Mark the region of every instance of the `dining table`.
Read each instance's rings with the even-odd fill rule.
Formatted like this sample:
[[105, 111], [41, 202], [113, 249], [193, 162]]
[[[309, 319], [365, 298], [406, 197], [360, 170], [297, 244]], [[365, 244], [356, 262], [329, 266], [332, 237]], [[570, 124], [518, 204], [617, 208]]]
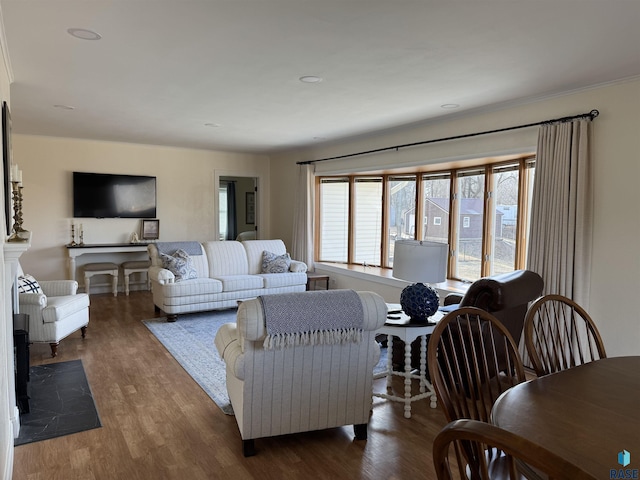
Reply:
[[598, 478], [639, 478], [640, 460], [640, 356], [604, 358], [555, 373], [536, 378], [517, 385], [504, 392], [494, 404], [491, 415], [491, 423], [545, 447]]

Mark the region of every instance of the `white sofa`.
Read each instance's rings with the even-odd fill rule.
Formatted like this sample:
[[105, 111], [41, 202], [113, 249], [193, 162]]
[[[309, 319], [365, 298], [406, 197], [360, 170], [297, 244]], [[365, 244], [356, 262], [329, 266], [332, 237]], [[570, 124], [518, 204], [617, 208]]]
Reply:
[[[154, 303], [156, 308], [165, 312], [169, 321], [175, 321], [179, 314], [234, 307], [239, 300], [245, 300], [264, 295], [304, 291], [306, 287], [306, 264], [292, 259], [288, 273], [262, 273], [263, 252], [267, 251], [277, 255], [282, 255], [287, 253], [283, 240], [251, 240], [242, 242], [234, 241], [178, 242], [159, 242], [148, 245], [148, 250], [151, 261], [149, 272]], [[173, 272], [163, 267], [163, 261], [160, 254], [172, 255], [179, 249], [186, 251], [195, 271], [195, 278], [178, 280]]]
[[[254, 439], [293, 433], [331, 428], [346, 425], [354, 425], [356, 439], [366, 439], [373, 394], [373, 370], [379, 359], [381, 349], [375, 339], [376, 332], [386, 321], [387, 309], [385, 301], [377, 293], [339, 290], [305, 292], [244, 301], [238, 308], [237, 322], [225, 324], [219, 329], [214, 343], [226, 366], [226, 385], [243, 442], [245, 456], [254, 455]], [[286, 316], [284, 330], [299, 335], [323, 330], [312, 328], [314, 315], [327, 318], [318, 320], [319, 324], [325, 323], [329, 335], [303, 340], [285, 340], [272, 347], [269, 337], [270, 328], [264, 308], [269, 312], [268, 318]], [[361, 338], [335, 336], [335, 331], [344, 332], [354, 328], [349, 320], [361, 316], [361, 327], [355, 327], [362, 332]], [[281, 307], [269, 310], [267, 302], [281, 300]], [[354, 316], [352, 305], [360, 300], [361, 310]], [[345, 291], [350, 295], [346, 302], [342, 296]]]

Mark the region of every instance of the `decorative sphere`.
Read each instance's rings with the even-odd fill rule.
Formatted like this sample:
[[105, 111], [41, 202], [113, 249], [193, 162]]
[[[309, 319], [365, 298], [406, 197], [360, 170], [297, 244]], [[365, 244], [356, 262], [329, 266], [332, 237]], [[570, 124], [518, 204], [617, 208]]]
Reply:
[[439, 299], [437, 291], [433, 288], [427, 285], [421, 283], [418, 283], [405, 287], [401, 293], [400, 302], [402, 308], [405, 314], [411, 317], [412, 322], [421, 323], [427, 323], [429, 317], [436, 313], [439, 307]]

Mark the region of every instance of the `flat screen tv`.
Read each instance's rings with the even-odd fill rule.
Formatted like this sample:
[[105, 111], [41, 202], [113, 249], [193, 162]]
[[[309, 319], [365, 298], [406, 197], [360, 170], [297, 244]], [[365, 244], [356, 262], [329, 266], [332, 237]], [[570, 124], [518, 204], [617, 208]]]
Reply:
[[79, 172], [73, 172], [73, 217], [81, 218], [156, 218], [156, 177], [150, 176], [124, 175]]

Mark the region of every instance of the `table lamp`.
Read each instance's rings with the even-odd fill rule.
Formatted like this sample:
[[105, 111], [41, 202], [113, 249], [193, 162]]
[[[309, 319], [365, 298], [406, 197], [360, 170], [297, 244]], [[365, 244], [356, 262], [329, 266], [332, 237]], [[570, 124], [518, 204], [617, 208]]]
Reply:
[[437, 283], [446, 280], [446, 273], [448, 249], [448, 244], [428, 241], [402, 240], [394, 242], [393, 277], [415, 283], [404, 288], [400, 298], [400, 304], [405, 314], [409, 316], [412, 324], [428, 324], [428, 318], [438, 311], [439, 303], [439, 297], [437, 291], [425, 283]]

